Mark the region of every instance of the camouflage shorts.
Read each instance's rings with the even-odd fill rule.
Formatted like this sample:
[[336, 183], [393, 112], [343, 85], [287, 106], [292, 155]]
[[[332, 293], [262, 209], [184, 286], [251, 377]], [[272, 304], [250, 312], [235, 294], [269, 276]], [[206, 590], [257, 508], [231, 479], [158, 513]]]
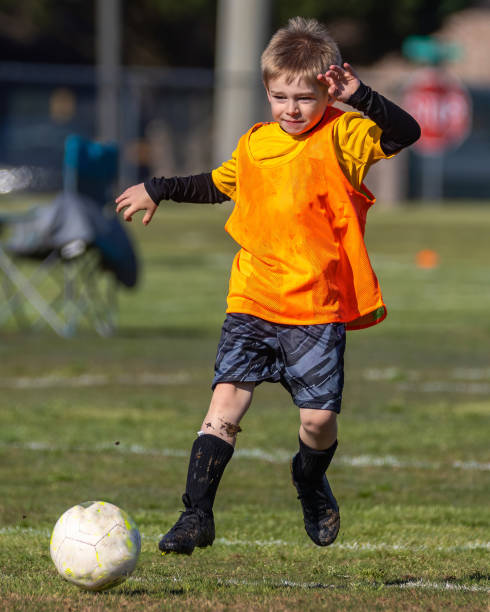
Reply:
[[345, 327], [343, 323], [335, 323], [308, 325], [288, 325], [272, 323], [247, 314], [228, 314], [224, 322], [218, 347], [212, 388], [223, 382], [280, 382], [290, 393], [295, 404], [301, 408], [324, 409], [340, 413], [344, 377], [343, 364], [345, 345]]

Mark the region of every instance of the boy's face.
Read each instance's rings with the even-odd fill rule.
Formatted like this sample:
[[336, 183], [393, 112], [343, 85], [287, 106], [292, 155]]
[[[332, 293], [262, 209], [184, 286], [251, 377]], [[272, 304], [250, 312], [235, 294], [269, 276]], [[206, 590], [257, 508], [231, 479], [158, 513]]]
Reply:
[[281, 128], [286, 132], [292, 135], [300, 135], [310, 130], [321, 120], [329, 101], [327, 88], [319, 83], [311, 84], [301, 78], [288, 84], [285, 78], [281, 76], [270, 80], [266, 89], [271, 108], [273, 119], [278, 122]]

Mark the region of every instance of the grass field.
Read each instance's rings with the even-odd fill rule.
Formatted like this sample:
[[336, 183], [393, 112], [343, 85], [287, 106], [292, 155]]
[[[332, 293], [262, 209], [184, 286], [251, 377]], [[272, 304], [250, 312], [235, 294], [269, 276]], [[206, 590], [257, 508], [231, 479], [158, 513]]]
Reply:
[[[282, 387], [264, 384], [257, 389], [254, 403], [243, 421], [236, 452], [224, 476], [215, 507], [217, 538], [213, 547], [196, 551], [192, 557], [159, 556], [157, 541], [178, 517], [187, 467], [187, 454], [208, 403], [216, 345], [223, 316], [228, 271], [235, 246], [222, 230], [230, 206], [164, 205], [148, 228], [132, 224], [142, 261], [142, 281], [137, 291], [120, 293], [120, 327], [116, 336], [105, 340], [86, 330], [71, 341], [57, 338], [49, 330], [32, 333], [6, 328], [0, 332], [0, 610], [488, 610], [489, 544], [490, 286], [489, 255], [490, 207], [460, 205], [371, 212], [367, 240], [389, 309], [387, 321], [372, 329], [348, 334], [346, 380], [339, 449], [329, 474], [341, 508], [342, 524], [338, 542], [324, 550], [314, 546], [304, 532], [300, 507], [289, 479], [289, 458], [296, 449], [298, 414]], [[144, 539], [139, 565], [127, 583], [102, 594], [85, 593], [60, 579], [49, 557], [49, 535], [58, 516], [71, 505], [89, 499], [104, 499], [120, 505], [135, 518]], [[437, 251], [440, 265], [430, 270], [415, 266], [416, 253], [424, 248]]]

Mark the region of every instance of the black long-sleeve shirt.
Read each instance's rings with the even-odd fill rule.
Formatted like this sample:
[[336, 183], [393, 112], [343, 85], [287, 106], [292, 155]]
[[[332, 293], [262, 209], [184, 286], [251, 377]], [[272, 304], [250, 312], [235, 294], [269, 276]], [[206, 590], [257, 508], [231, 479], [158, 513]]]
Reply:
[[[420, 137], [420, 127], [412, 116], [394, 103], [361, 82], [359, 87], [346, 103], [362, 112], [382, 129], [380, 140], [381, 148], [386, 155], [391, 155], [412, 144]], [[211, 203], [221, 203], [230, 199], [215, 186], [210, 172], [196, 175], [182, 177], [160, 178], [155, 177], [144, 182], [145, 187], [152, 200], [157, 204], [163, 200], [172, 200], [178, 202]]]

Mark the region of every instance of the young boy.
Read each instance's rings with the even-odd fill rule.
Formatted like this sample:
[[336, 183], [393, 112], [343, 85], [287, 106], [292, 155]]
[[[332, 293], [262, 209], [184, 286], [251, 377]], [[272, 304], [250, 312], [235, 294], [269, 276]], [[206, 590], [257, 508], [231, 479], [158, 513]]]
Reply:
[[[413, 117], [362, 83], [348, 63], [342, 65], [338, 48], [324, 27], [315, 20], [296, 17], [274, 35], [262, 56], [263, 78], [274, 122], [254, 125], [241, 139], [231, 159], [211, 173], [187, 177], [155, 178], [127, 189], [116, 201], [118, 210], [128, 222], [137, 211], [144, 211], [143, 223], [148, 225], [160, 201], [211, 202], [236, 201], [225, 228], [241, 248], [233, 260], [227, 303], [227, 313], [218, 347], [211, 403], [192, 448], [183, 503], [186, 510], [159, 543], [160, 551], [191, 554], [195, 547], [212, 545], [215, 535], [212, 507], [222, 474], [234, 451], [240, 421], [250, 405], [255, 385], [265, 381], [282, 383], [300, 410], [299, 450], [292, 460], [292, 479], [302, 505], [305, 528], [310, 538], [319, 546], [327, 546], [336, 539], [340, 524], [339, 508], [325, 474], [337, 447], [337, 415], [340, 411], [343, 385], [343, 360], [346, 329], [362, 329], [385, 319], [386, 310], [375, 274], [371, 267], [363, 238], [367, 210], [375, 200], [362, 181], [373, 162], [390, 157], [418, 139], [421, 130]], [[343, 113], [331, 105], [337, 100], [348, 104], [368, 117], [355, 112]]]

